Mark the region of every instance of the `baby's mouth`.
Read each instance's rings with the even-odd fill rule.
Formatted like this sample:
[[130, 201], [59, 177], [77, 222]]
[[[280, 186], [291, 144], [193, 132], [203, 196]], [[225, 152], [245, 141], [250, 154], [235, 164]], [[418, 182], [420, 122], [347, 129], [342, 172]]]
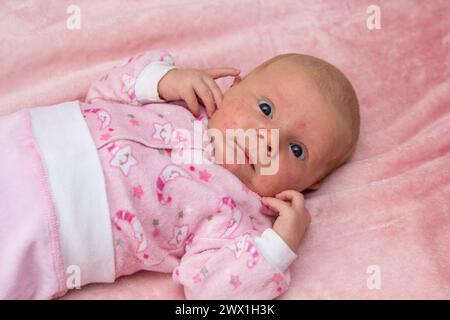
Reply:
[[[255, 166], [253, 161], [250, 161], [249, 151], [248, 147], [243, 147], [236, 142], [237, 148], [238, 148], [242, 150], [245, 156], [245, 164], [247, 164], [253, 169], [251, 170], [255, 170]], [[237, 157], [237, 153], [236, 151], [236, 155]]]

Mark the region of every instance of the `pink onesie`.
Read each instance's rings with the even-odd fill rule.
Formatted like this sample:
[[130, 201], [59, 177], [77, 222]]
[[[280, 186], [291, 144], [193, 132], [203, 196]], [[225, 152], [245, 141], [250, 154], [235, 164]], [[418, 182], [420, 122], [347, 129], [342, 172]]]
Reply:
[[[22, 111], [17, 115], [0, 118], [0, 125], [15, 122], [17, 126], [29, 123], [34, 159], [41, 169], [33, 174], [42, 177], [46, 192], [37, 183], [35, 195], [21, 196], [32, 204], [38, 197], [44, 209], [36, 208], [34, 215], [46, 215], [45, 226], [36, 227], [29, 239], [38, 238], [47, 245], [31, 256], [28, 265], [44, 263], [39, 258], [51, 257], [52, 265], [42, 267], [44, 275], [23, 270], [23, 261], [18, 261], [22, 253], [13, 250], [33, 250], [32, 240], [16, 249], [0, 247], [0, 261], [9, 261], [12, 267], [5, 271], [0, 268], [0, 298], [52, 298], [66, 293], [74, 271], [80, 273], [81, 285], [94, 282], [112, 282], [115, 278], [142, 270], [172, 272], [174, 281], [183, 285], [187, 299], [273, 299], [285, 291], [290, 281], [288, 267], [297, 256], [271, 228], [273, 222], [258, 195], [248, 189], [233, 174], [214, 162], [207, 133], [207, 118], [204, 109], [197, 119], [181, 104], [168, 104], [159, 98], [157, 88], [158, 81], [176, 65], [166, 51], [151, 51], [128, 59], [93, 84], [84, 103], [72, 102]], [[6, 186], [6, 179], [15, 179], [19, 186], [23, 175], [10, 158], [2, 161], [14, 169], [0, 178], [0, 189]], [[25, 210], [12, 200], [0, 205], [0, 216], [7, 210]], [[0, 139], [11, 144], [13, 130], [5, 131], [0, 128]], [[26, 288], [10, 281], [11, 275], [27, 284]], [[25, 217], [18, 216], [12, 225], [23, 224]], [[0, 198], [12, 196], [6, 191]], [[14, 235], [9, 235], [7, 241], [14, 241]]]

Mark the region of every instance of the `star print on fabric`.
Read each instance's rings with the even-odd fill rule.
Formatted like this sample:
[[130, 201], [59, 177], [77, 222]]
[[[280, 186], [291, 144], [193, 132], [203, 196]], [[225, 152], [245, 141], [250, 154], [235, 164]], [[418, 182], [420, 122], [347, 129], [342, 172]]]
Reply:
[[161, 124], [157, 123], [152, 124], [154, 128], [154, 132], [152, 137], [158, 140], [160, 140], [167, 144], [169, 143], [172, 132], [172, 127], [170, 123]]
[[139, 121], [133, 118], [131, 120], [130, 118], [130, 123], [134, 126], [139, 126], [140, 125]]
[[208, 182], [208, 181], [211, 176], [211, 174], [205, 169], [200, 171], [199, 172], [199, 178], [203, 181]]
[[207, 276], [205, 275], [209, 272], [208, 269], [204, 266], [203, 266], [200, 272], [203, 276]]
[[152, 234], [154, 237], [158, 237], [160, 234], [160, 229], [156, 227], [153, 231]]
[[229, 283], [235, 288], [239, 287], [242, 283], [241, 283], [238, 275], [232, 275], [231, 274]]
[[178, 247], [186, 238], [188, 234], [189, 228], [187, 225], [182, 225], [184, 226], [175, 226], [175, 228], [173, 230], [173, 238], [168, 242], [170, 245], [174, 245]]
[[138, 186], [133, 187], [133, 197], [138, 199], [142, 199], [141, 198], [144, 193], [144, 192], [141, 185], [136, 185]]
[[130, 146], [125, 146], [127, 147], [122, 148], [115, 153], [113, 158], [110, 163], [111, 166], [120, 168], [122, 172], [125, 176], [127, 176], [131, 167], [137, 163], [136, 159], [132, 156]]
[[100, 135], [100, 140], [106, 141], [107, 140], [112, 137], [111, 136], [111, 135], [107, 133]]

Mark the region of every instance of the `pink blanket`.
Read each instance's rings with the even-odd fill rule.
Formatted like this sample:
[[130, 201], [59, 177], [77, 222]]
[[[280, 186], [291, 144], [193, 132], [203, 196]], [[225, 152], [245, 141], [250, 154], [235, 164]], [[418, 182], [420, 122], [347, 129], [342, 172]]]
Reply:
[[[376, 1], [381, 11], [381, 29], [368, 30], [367, 21], [373, 13], [369, 7], [374, 1], [303, 1], [291, 0], [273, 1], [207, 0], [103, 1], [75, 0], [79, 8], [68, 7], [73, 1], [44, 2], [35, 0], [25, 1], [5, 0], [0, 5], [0, 113], [5, 114], [21, 108], [83, 98], [90, 83], [119, 60], [137, 52], [159, 48], [170, 50], [179, 66], [200, 67], [229, 66], [240, 68], [244, 74], [265, 59], [284, 52], [303, 52], [321, 57], [339, 66], [351, 79], [360, 97], [362, 122], [361, 138], [353, 158], [326, 181], [318, 191], [308, 194], [307, 205], [314, 219], [298, 253], [299, 258], [292, 267], [292, 286], [281, 299], [357, 299], [450, 298], [450, 52], [450, 1], [436, 0], [424, 5], [422, 1]], [[123, 298], [162, 299], [184, 298], [182, 289], [171, 282], [170, 275], [141, 272], [108, 285], [97, 284], [69, 293], [65, 298], [84, 299]], [[80, 29], [68, 29], [77, 25], [78, 8], [81, 20]], [[230, 84], [228, 79], [219, 83], [224, 90]]]

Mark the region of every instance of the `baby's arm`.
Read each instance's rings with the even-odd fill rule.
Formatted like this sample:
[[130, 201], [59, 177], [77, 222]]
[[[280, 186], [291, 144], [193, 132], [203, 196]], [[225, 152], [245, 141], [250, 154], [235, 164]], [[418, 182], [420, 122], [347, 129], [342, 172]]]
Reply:
[[222, 77], [231, 76], [239, 79], [239, 70], [231, 68], [218, 68], [205, 70], [193, 69], [176, 69], [169, 72], [161, 79], [158, 87], [158, 91], [161, 97], [168, 101], [184, 100], [187, 104], [188, 109], [197, 117], [200, 113], [200, 107], [197, 98], [199, 98], [206, 109], [207, 114], [210, 118], [215, 110], [220, 106], [222, 99], [222, 92], [214, 80]]
[[129, 58], [111, 70], [101, 78], [93, 83], [89, 90], [85, 102], [92, 103], [98, 100], [103, 100], [131, 104], [140, 105], [152, 102], [160, 102], [164, 101], [159, 96], [157, 87], [160, 80], [167, 72], [175, 68], [173, 60], [169, 53], [163, 50], [156, 50], [143, 53], [137, 55]]
[[297, 256], [273, 229], [268, 228], [260, 236], [253, 231], [244, 230], [239, 227], [234, 233], [232, 238], [212, 237], [211, 232], [223, 230], [227, 223], [220, 215], [214, 215], [210, 221], [206, 221], [198, 230], [185, 254], [182, 258], [179, 266], [174, 270], [173, 275], [174, 280], [184, 285], [186, 299], [273, 299], [287, 290], [290, 280], [289, 266]]
[[286, 190], [276, 195], [275, 198], [269, 197], [262, 197], [262, 203], [270, 207], [274, 212], [278, 212], [278, 216], [273, 226], [275, 231], [294, 252], [296, 252], [311, 221], [311, 217], [308, 211], [305, 207], [305, 203], [304, 196], [299, 192], [295, 190]]
[[89, 90], [85, 102], [91, 103], [100, 100], [139, 105], [156, 102], [184, 100], [191, 111], [195, 116], [199, 115], [200, 109], [197, 97], [205, 106], [209, 117], [221, 102], [223, 94], [213, 79], [229, 76], [238, 77], [241, 71], [231, 68], [222, 68], [201, 70], [197, 69], [177, 69], [171, 56], [165, 51], [151, 51], [131, 57], [118, 66], [111, 70], [99, 80], [94, 83]]

